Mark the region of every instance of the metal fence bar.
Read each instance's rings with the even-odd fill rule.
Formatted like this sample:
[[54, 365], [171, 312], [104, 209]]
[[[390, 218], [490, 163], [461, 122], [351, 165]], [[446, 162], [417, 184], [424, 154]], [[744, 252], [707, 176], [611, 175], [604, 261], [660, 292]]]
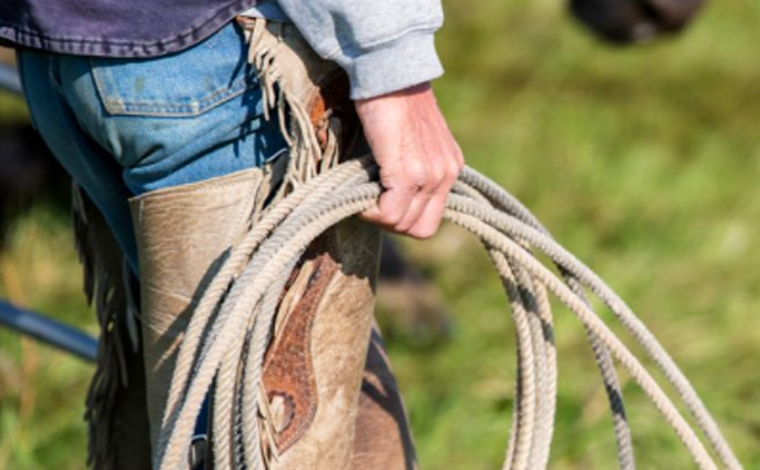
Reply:
[[[95, 362], [97, 353], [97, 340], [85, 332], [41, 314], [28, 310], [20, 308], [6, 301], [0, 300], [0, 324], [18, 332], [75, 355], [90, 362]], [[8, 91], [19, 95], [23, 94], [20, 78], [15, 67], [0, 63], [0, 89]]]
[[35, 312], [19, 308], [8, 302], [0, 300], [0, 324], [14, 330], [77, 356], [90, 362], [95, 362], [97, 353], [97, 340], [83, 331]]
[[5, 64], [0, 64], [0, 88], [21, 95], [23, 92], [20, 78], [15, 67]]

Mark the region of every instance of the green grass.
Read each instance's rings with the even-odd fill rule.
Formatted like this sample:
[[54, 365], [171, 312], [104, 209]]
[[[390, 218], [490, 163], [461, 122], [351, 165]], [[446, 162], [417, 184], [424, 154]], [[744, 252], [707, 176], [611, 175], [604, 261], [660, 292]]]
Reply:
[[[84, 469], [85, 431], [82, 420], [84, 398], [92, 369], [90, 365], [19, 336], [7, 330], [0, 329], [0, 468], [35, 469]], [[92, 315], [87, 310], [81, 290], [80, 271], [72, 246], [73, 242], [66, 216], [41, 208], [19, 223], [10, 242], [12, 250], [0, 256], [0, 295], [26, 307], [53, 314], [59, 318], [82, 326], [94, 333], [95, 327]]]
[[[600, 45], [564, 15], [565, 6], [554, 0], [481, 1], [465, 3], [446, 2], [447, 24], [437, 42], [448, 74], [435, 84], [441, 104], [471, 166], [485, 172], [525, 202], [565, 246], [600, 274], [631, 305], [681, 365], [721, 425], [747, 469], [760, 469], [760, 247], [760, 63], [758, 57], [760, 6], [755, 0], [712, 1], [692, 28], [676, 39], [630, 50]], [[501, 288], [479, 246], [459, 229], [448, 226], [430, 242], [407, 242], [413, 257], [439, 285], [455, 316], [452, 337], [438, 344], [417, 344], [402, 336], [392, 336], [389, 348], [406, 399], [424, 469], [496, 469], [503, 458], [512, 404], [515, 359], [513, 333]], [[89, 368], [82, 363], [0, 331], [0, 469], [76, 469], [84, 466], [83, 400]], [[558, 414], [551, 469], [606, 469], [615, 467], [614, 445], [604, 396], [581, 327], [566, 310], [556, 311], [560, 375]], [[0, 258], [0, 294], [93, 329], [79, 293], [78, 271], [64, 217], [41, 209], [18, 225], [10, 252]], [[623, 376], [640, 468], [693, 469], [684, 450], [638, 389]]]

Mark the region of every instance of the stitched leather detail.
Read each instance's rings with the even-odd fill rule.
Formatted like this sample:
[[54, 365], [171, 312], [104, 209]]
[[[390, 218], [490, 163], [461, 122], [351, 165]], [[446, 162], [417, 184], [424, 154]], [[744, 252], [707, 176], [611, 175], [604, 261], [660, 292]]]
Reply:
[[278, 329], [275, 342], [269, 347], [265, 360], [263, 382], [271, 407], [277, 409], [274, 417], [277, 422], [273, 423], [278, 433], [276, 440], [278, 451], [282, 453], [302, 436], [312, 423], [318, 402], [314, 369], [311, 353], [311, 332], [320, 301], [326, 289], [339, 267], [329, 254], [324, 252], [303, 264], [288, 290], [294, 292], [301, 291], [300, 298], [296, 300], [292, 308], [287, 308], [288, 297], [282, 298], [281, 305], [286, 307], [287, 311], [280, 311], [280, 315], [285, 315]]
[[269, 394], [269, 399], [270, 409], [272, 416], [274, 431], [279, 434], [285, 431], [293, 421], [295, 414], [295, 404], [292, 396], [276, 392]]
[[356, 143], [360, 134], [361, 129], [353, 102], [349, 97], [350, 86], [347, 74], [342, 69], [336, 68], [322, 77], [308, 103], [307, 107], [317, 139], [322, 149], [326, 149], [328, 137], [327, 130], [330, 125], [340, 128], [340, 150], [341, 161], [347, 159]]

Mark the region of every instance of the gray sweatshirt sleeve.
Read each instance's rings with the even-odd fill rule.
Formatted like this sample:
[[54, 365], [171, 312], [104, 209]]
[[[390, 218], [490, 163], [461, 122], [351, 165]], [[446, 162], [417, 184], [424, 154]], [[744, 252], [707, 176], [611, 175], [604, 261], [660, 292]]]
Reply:
[[351, 97], [355, 99], [368, 98], [403, 89], [439, 77], [444, 72], [434, 48], [434, 32], [442, 26], [443, 16], [440, 0], [277, 0], [282, 9], [320, 56], [335, 61], [347, 71], [351, 84]]

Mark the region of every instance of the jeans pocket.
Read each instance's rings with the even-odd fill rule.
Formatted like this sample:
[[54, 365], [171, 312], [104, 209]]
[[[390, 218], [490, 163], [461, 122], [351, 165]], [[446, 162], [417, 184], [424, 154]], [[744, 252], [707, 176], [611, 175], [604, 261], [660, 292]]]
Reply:
[[231, 23], [204, 41], [184, 51], [163, 57], [148, 59], [128, 59], [94, 58], [90, 59], [95, 86], [106, 111], [112, 115], [153, 116], [158, 117], [189, 117], [201, 114], [243, 93], [249, 88], [258, 86], [258, 81], [246, 59], [247, 47], [238, 26]]

